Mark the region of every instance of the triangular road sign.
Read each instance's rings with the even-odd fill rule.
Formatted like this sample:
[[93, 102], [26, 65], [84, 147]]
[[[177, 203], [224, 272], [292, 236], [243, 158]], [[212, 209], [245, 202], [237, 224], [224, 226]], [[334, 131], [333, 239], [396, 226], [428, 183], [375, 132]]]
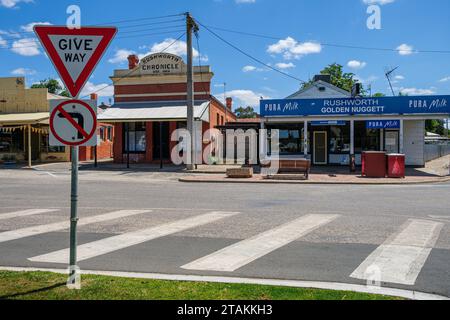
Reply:
[[73, 97], [77, 97], [87, 81], [115, 35], [118, 29], [114, 27], [83, 27], [79, 29], [70, 29], [65, 26], [50, 26], [36, 25], [34, 29], [49, 57], [52, 61], [66, 87]]

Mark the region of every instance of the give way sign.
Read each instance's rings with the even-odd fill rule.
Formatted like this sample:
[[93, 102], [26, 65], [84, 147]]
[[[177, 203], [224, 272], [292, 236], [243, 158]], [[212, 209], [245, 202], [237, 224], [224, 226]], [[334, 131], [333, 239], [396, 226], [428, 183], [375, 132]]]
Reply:
[[83, 101], [81, 100], [55, 100], [50, 100], [50, 127], [49, 146], [97, 146], [97, 137], [96, 133], [97, 129], [97, 121], [96, 102], [92, 100]]
[[83, 27], [79, 29], [70, 29], [65, 26], [59, 26], [37, 25], [33, 28], [36, 34], [53, 63], [66, 87], [73, 97], [77, 97], [87, 81], [112, 40], [117, 32], [117, 28], [113, 27]]

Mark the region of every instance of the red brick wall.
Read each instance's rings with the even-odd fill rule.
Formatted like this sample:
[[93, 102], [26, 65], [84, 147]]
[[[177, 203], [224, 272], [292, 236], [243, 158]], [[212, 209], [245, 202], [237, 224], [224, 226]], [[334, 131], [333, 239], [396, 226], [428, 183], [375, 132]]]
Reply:
[[[96, 136], [100, 134], [100, 127], [104, 127], [104, 135], [101, 139], [101, 143], [97, 147], [97, 160], [109, 159], [113, 158], [114, 152], [113, 148], [114, 142], [114, 127], [112, 133], [112, 137], [113, 141], [108, 140], [107, 131], [108, 125], [100, 124], [98, 127]], [[80, 147], [79, 152], [79, 161], [86, 161], [95, 160], [95, 147]]]

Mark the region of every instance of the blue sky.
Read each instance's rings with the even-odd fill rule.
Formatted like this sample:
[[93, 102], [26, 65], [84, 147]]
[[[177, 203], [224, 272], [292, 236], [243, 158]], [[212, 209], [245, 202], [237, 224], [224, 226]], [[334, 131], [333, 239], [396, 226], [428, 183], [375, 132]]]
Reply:
[[[253, 37], [213, 30], [251, 55], [300, 79], [307, 80], [328, 64], [335, 62], [345, 65], [345, 71], [354, 72], [366, 86], [371, 83], [373, 92], [391, 93], [384, 75], [386, 67], [399, 67], [393, 80], [396, 92], [402, 91], [409, 94], [450, 94], [450, 53], [425, 53], [419, 51], [436, 50], [450, 50], [450, 2], [446, 0], [317, 0], [313, 1], [307, 0], [154, 0], [150, 1], [72, 0], [0, 0], [0, 76], [25, 75], [28, 84], [50, 77], [57, 77], [56, 73], [40, 47], [34, 44], [33, 33], [27, 33], [32, 23], [64, 24], [67, 18], [66, 9], [71, 4], [79, 5], [82, 11], [82, 24], [86, 25], [175, 14], [190, 11], [194, 17], [205, 25], [271, 36], [280, 40]], [[257, 105], [259, 97], [272, 98], [282, 98], [298, 90], [300, 82], [269, 70], [246, 57], [212, 36], [207, 30], [201, 29], [199, 37], [201, 64], [210, 64], [215, 75], [211, 91], [219, 97], [223, 96], [223, 82], [227, 83], [228, 94], [234, 97], [237, 105], [244, 104]], [[95, 91], [110, 83], [109, 77], [115, 68], [126, 68], [125, 56], [132, 51], [141, 55], [154, 51], [180, 36], [183, 22], [177, 21], [154, 25], [148, 23], [179, 19], [173, 18], [132, 22], [118, 24], [119, 33], [86, 86], [84, 93]], [[370, 30], [367, 26], [367, 8], [372, 2], [381, 7], [381, 30]], [[330, 47], [325, 44], [335, 44], [392, 49], [398, 48], [403, 51], [381, 51]], [[179, 43], [168, 50], [178, 54], [184, 52], [184, 43]], [[109, 87], [98, 94], [107, 102], [113, 90]], [[147, 26], [129, 27], [143, 24]]]

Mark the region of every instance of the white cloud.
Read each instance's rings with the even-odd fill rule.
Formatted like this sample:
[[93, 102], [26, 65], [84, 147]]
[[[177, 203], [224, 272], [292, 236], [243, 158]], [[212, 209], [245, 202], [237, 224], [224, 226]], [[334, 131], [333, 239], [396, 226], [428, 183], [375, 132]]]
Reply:
[[292, 58], [298, 59], [305, 55], [319, 53], [322, 51], [322, 47], [320, 43], [314, 42], [305, 42], [301, 43], [291, 37], [287, 37], [286, 39], [280, 40], [276, 43], [269, 46], [267, 52], [271, 54], [283, 54], [283, 57], [287, 60], [294, 59]]
[[5, 40], [0, 36], [0, 48], [6, 48], [7, 46], [7, 41]]
[[31, 75], [35, 75], [37, 72], [35, 70], [24, 68], [18, 68], [12, 71], [11, 72], [12, 75], [20, 76]]
[[251, 3], [256, 3], [256, 0], [236, 0], [235, 1], [237, 4], [248, 3], [246, 4]]
[[105, 83], [99, 84], [95, 84], [91, 82], [87, 82], [81, 93], [81, 96], [87, 96], [94, 92], [98, 94], [99, 97], [112, 97], [114, 94], [114, 89], [112, 85], [109, 85]]
[[16, 53], [23, 56], [35, 56], [40, 54], [39, 48], [39, 44], [36, 38], [24, 38], [13, 42], [11, 50]]
[[0, 6], [2, 6], [8, 8], [12, 8], [16, 7], [17, 4], [21, 2], [28, 3], [33, 2], [33, 0], [0, 0]]
[[242, 71], [246, 73], [251, 72], [262, 72], [266, 70], [262, 68], [258, 68], [256, 67], [251, 65], [247, 65], [242, 68]]
[[439, 80], [439, 82], [446, 82], [450, 81], [450, 76], [446, 77], [445, 77]]
[[395, 80], [400, 81], [405, 79], [405, 77], [401, 75], [398, 75], [394, 77]]
[[275, 66], [280, 69], [287, 69], [294, 68], [297, 66], [291, 62], [289, 63], [277, 63]]
[[356, 60], [352, 60], [347, 63], [347, 66], [352, 69], [359, 70], [365, 68], [367, 64], [366, 62]]
[[428, 89], [410, 88], [401, 88], [400, 91], [402, 94], [411, 95], [431, 95], [436, 94], [436, 91], [432, 88]]
[[20, 27], [23, 31], [27, 32], [31, 32], [35, 31], [33, 29], [35, 25], [53, 25], [49, 22], [32, 22], [28, 24]]
[[260, 103], [260, 98], [269, 99], [269, 97], [259, 93], [257, 93], [251, 90], [233, 90], [227, 92], [226, 95], [233, 98], [233, 99], [237, 101], [236, 105], [244, 106], [245, 107], [247, 106], [258, 107]]
[[413, 48], [414, 50], [413, 46], [411, 46], [407, 44], [401, 44], [401, 45], [396, 48], [396, 49], [400, 55], [404, 56], [413, 54], [414, 53]]
[[383, 5], [395, 2], [395, 0], [363, 0], [364, 3], [368, 5], [372, 5], [375, 4], [379, 5]]
[[[150, 52], [143, 54], [139, 54], [139, 58], [141, 59], [146, 56], [150, 54], [163, 52], [174, 54], [180, 56], [186, 56], [187, 46], [186, 42], [179, 40], [175, 42], [176, 39], [168, 38], [163, 41], [159, 43], [154, 43], [151, 48]], [[199, 53], [194, 47], [193, 52], [193, 58], [198, 60]], [[202, 62], [206, 62], [209, 60], [207, 55], [202, 55], [200, 58]]]
[[128, 56], [129, 56], [136, 53], [135, 52], [131, 50], [123, 49], [117, 49], [113, 58], [109, 59], [108, 62], [112, 64], [124, 63], [128, 61]]

